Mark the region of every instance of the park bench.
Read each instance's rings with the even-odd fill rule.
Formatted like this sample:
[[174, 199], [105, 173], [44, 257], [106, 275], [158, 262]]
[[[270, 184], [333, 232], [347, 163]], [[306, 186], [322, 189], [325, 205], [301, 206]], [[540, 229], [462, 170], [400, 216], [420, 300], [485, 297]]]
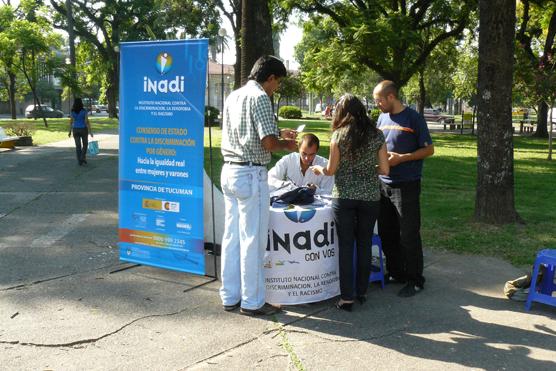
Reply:
[[525, 133], [532, 133], [534, 129], [534, 124], [528, 119], [522, 119], [524, 120], [520, 120], [520, 134]]
[[21, 137], [15, 136], [7, 136], [4, 130], [4, 128], [0, 127], [0, 148], [11, 148], [11, 149], [15, 148], [15, 144], [20, 138]]

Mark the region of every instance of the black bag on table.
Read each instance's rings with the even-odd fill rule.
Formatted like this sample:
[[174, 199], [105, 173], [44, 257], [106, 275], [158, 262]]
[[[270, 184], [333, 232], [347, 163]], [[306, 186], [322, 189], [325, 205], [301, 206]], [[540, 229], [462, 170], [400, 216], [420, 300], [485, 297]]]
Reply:
[[307, 187], [299, 187], [280, 195], [271, 197], [270, 202], [272, 206], [275, 202], [279, 204], [286, 205], [292, 204], [297, 205], [305, 205], [314, 203], [315, 197], [314, 199], [315, 190], [311, 188]]

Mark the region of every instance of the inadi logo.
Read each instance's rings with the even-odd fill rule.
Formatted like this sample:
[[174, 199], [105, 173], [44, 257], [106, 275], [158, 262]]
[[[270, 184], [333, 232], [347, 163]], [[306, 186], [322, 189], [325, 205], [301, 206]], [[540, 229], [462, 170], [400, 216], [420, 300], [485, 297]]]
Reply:
[[158, 72], [162, 75], [167, 74], [165, 73], [169, 72], [172, 67], [173, 60], [172, 56], [168, 53], [167, 52], [163, 52], [159, 54], [158, 55], [156, 59], [156, 68]]
[[[148, 77], [144, 75], [143, 87], [143, 91], [156, 94], [161, 93], [184, 93], [184, 76], [177, 76], [171, 80], [166, 79], [164, 80], [152, 80]], [[161, 76], [167, 74], [172, 69], [173, 63], [173, 58], [168, 52], [161, 52], [156, 59], [156, 69], [160, 74]]]
[[313, 218], [316, 213], [316, 209], [308, 207], [310, 208], [307, 209], [303, 208], [304, 209], [299, 209], [295, 208], [290, 210], [286, 209], [284, 211], [285, 216], [290, 220], [293, 222], [298, 223], [303, 223], [307, 222]]

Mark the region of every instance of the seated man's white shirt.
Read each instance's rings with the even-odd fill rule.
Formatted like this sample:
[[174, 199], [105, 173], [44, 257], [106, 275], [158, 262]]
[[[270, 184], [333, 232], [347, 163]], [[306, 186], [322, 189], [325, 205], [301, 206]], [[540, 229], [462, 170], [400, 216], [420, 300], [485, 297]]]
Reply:
[[[310, 169], [307, 169], [304, 176], [301, 170], [300, 157], [300, 153], [291, 153], [281, 158], [268, 173], [268, 178], [269, 188], [271, 195], [278, 195], [302, 186], [309, 184], [317, 185], [316, 194], [331, 194], [334, 183], [334, 176], [315, 175]], [[318, 165], [326, 167], [328, 162], [323, 156], [316, 155], [313, 161], [312, 165]]]

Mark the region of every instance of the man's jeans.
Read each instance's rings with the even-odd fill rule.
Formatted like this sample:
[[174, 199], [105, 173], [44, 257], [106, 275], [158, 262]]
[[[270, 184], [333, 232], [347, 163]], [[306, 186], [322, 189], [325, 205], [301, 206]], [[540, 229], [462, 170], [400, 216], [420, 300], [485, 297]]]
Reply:
[[420, 232], [420, 197], [421, 185], [420, 180], [416, 181], [389, 185], [381, 182], [380, 216], [378, 226], [383, 249], [387, 260], [387, 269], [390, 275], [397, 279], [411, 281], [416, 284], [420, 285], [424, 284], [423, 269], [423, 253]]
[[241, 307], [247, 309], [258, 309], [265, 304], [265, 290], [263, 266], [263, 258], [267, 243], [268, 235], [269, 211], [269, 193], [267, 179], [267, 168], [259, 166], [245, 166], [225, 164], [222, 169], [221, 178], [221, 184], [225, 202], [225, 226], [222, 243], [221, 270], [222, 287], [219, 292], [224, 306], [238, 303], [241, 299]]

